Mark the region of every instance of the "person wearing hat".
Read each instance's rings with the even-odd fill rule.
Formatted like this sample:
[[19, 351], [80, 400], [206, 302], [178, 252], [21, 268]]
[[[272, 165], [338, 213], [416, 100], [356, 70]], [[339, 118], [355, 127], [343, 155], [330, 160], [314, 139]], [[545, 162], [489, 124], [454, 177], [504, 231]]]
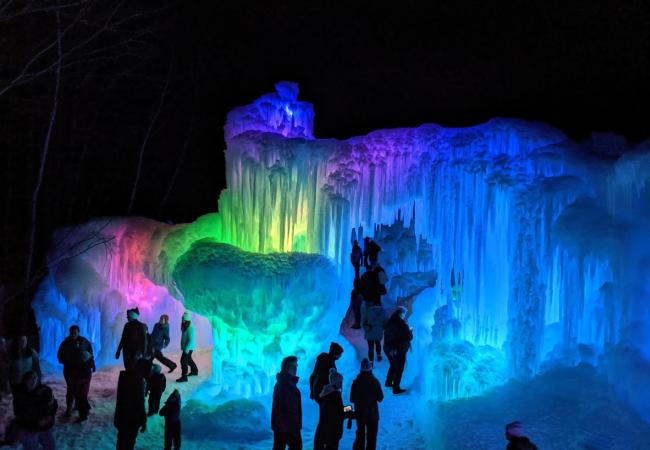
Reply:
[[336, 369], [336, 362], [341, 356], [343, 352], [343, 348], [336, 342], [332, 342], [327, 353], [323, 352], [318, 356], [312, 373], [309, 380], [310, 384], [310, 398], [320, 404], [321, 400], [319, 395], [323, 388], [329, 382], [329, 372], [331, 368]]
[[320, 405], [320, 414], [315, 436], [314, 450], [331, 449], [338, 449], [339, 442], [343, 434], [344, 408], [341, 391], [342, 391], [343, 377], [335, 368], [330, 368], [329, 373], [329, 383], [325, 385], [319, 395], [321, 400]]
[[[195, 332], [191, 320], [191, 315], [189, 312], [185, 312], [182, 317], [181, 332], [182, 330], [181, 343], [181, 348], [182, 352], [181, 361], [182, 374], [181, 378], [177, 379], [177, 382], [188, 382], [188, 376], [198, 376], [198, 369], [192, 358], [192, 353], [195, 348]], [[188, 365], [190, 369], [190, 373], [188, 375]]]
[[159, 322], [155, 324], [150, 337], [150, 343], [152, 358], [155, 358], [168, 368], [168, 373], [173, 372], [178, 365], [164, 356], [161, 350], [167, 347], [170, 341], [169, 332], [169, 319], [168, 315], [164, 314], [159, 317], [160, 318]]
[[276, 376], [276, 383], [273, 390], [273, 394], [271, 418], [271, 425], [274, 437], [273, 442], [273, 450], [284, 450], [288, 447], [291, 450], [301, 450], [303, 446], [301, 434], [302, 422], [301, 393], [297, 386], [299, 379], [297, 375], [298, 358], [292, 355], [284, 358], [281, 363], [281, 370]]
[[384, 351], [389, 361], [390, 365], [385, 384], [386, 387], [392, 387], [393, 393], [398, 395], [406, 391], [400, 387], [400, 384], [406, 361], [406, 355], [413, 337], [412, 332], [405, 320], [406, 308], [399, 306], [392, 314], [386, 323], [384, 329]]
[[505, 430], [505, 436], [509, 443], [506, 450], [537, 450], [538, 448], [535, 444], [530, 441], [524, 434], [523, 424], [518, 421], [510, 423], [506, 425]]
[[360, 373], [352, 383], [350, 395], [350, 400], [355, 406], [355, 415], [357, 423], [357, 427], [355, 439], [353, 446], [353, 450], [375, 450], [378, 427], [379, 415], [378, 403], [382, 401], [384, 397], [380, 383], [372, 374], [373, 364], [365, 357], [361, 363]]
[[60, 345], [57, 354], [58, 361], [64, 366], [63, 372], [67, 387], [66, 398], [66, 407], [65, 416], [70, 417], [73, 405], [73, 400], [76, 404], [80, 415], [77, 422], [83, 422], [87, 419], [90, 408], [88, 400], [88, 393], [93, 371], [95, 370], [92, 345], [85, 337], [80, 336], [80, 328], [76, 325], [72, 325], [69, 330], [70, 334]]
[[122, 351], [123, 357], [124, 367], [131, 366], [131, 360], [135, 360], [138, 354], [142, 356], [147, 355], [148, 331], [148, 326], [138, 320], [139, 314], [139, 310], [137, 307], [132, 309], [127, 310], [127, 322], [124, 326], [121, 338], [115, 356], [118, 360]]

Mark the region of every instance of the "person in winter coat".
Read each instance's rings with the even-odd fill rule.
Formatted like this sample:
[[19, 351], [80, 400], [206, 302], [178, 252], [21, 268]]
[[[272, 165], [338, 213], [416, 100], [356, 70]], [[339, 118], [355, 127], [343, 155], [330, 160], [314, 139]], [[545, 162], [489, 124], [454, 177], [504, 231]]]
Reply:
[[39, 375], [33, 371], [28, 371], [23, 376], [22, 381], [16, 388], [13, 395], [13, 404], [15, 419], [14, 425], [18, 428], [18, 440], [26, 450], [35, 450], [40, 448], [50, 450], [55, 449], [55, 441], [51, 430], [55, 422], [55, 415], [59, 405], [53, 395], [51, 388], [39, 382]]
[[164, 450], [171, 450], [173, 445], [174, 450], [179, 450], [181, 447], [181, 422], [180, 418], [181, 406], [181, 397], [179, 391], [175, 389], [170, 395], [161, 409], [159, 415], [165, 417], [164, 434]]
[[379, 415], [378, 403], [382, 401], [384, 397], [379, 381], [372, 375], [372, 362], [364, 358], [361, 364], [361, 370], [359, 374], [352, 383], [350, 396], [350, 400], [355, 406], [355, 415], [357, 423], [356, 437], [353, 446], [353, 450], [375, 450], [378, 427]]
[[374, 263], [378, 262], [378, 255], [382, 248], [373, 240], [368, 237], [364, 238], [364, 265], [367, 269]]
[[355, 280], [360, 279], [360, 267], [363, 263], [364, 258], [363, 257], [363, 252], [356, 239], [355, 241], [354, 239], [350, 256], [351, 264], [353, 265], [355, 273]]
[[271, 424], [274, 435], [273, 450], [284, 450], [288, 447], [289, 450], [302, 450], [302, 440], [301, 435], [302, 421], [301, 394], [297, 386], [299, 378], [296, 376], [298, 360], [296, 356], [289, 356], [284, 358], [281, 364], [281, 371], [276, 376], [276, 383], [274, 387], [273, 394]]
[[400, 306], [390, 317], [385, 325], [384, 332], [384, 351], [389, 361], [390, 365], [385, 384], [386, 387], [392, 387], [394, 394], [400, 394], [406, 391], [400, 387], [401, 380], [405, 365], [407, 352], [410, 347], [410, 343], [413, 338], [412, 332], [404, 320], [406, 309]]
[[309, 380], [310, 384], [310, 398], [320, 404], [321, 400], [319, 394], [323, 388], [329, 381], [329, 370], [332, 368], [336, 369], [336, 362], [341, 356], [343, 352], [343, 348], [336, 342], [331, 342], [328, 353], [323, 352], [317, 357], [315, 365]]
[[7, 396], [10, 392], [9, 383], [9, 370], [10, 362], [9, 353], [7, 347], [6, 341], [4, 337], [0, 337], [0, 400], [2, 400], [3, 396]]
[[368, 358], [371, 362], [374, 361], [374, 354], [376, 349], [377, 361], [382, 362], [381, 349], [381, 341], [383, 337], [383, 333], [384, 313], [383, 308], [379, 305], [367, 303], [364, 302], [361, 309], [362, 321], [362, 326], [364, 330], [364, 338], [366, 339], [368, 347]]
[[[181, 329], [182, 333], [181, 340], [181, 348], [182, 352], [181, 361], [182, 374], [181, 378], [177, 379], [177, 382], [188, 382], [188, 376], [198, 376], [198, 369], [192, 358], [192, 353], [195, 348], [195, 332], [191, 320], [191, 316], [189, 312], [183, 313]], [[188, 365], [190, 369], [190, 373], [188, 375]]]
[[361, 290], [361, 284], [360, 280], [355, 278], [352, 290], [350, 296], [350, 307], [352, 310], [354, 318], [354, 322], [351, 328], [354, 329], [361, 329], [361, 309], [363, 301], [363, 296]]
[[133, 450], [135, 446], [135, 442], [139, 431], [145, 433], [147, 417], [145, 409], [145, 395], [146, 383], [139, 370], [137, 370], [134, 359], [129, 359], [126, 370], [120, 371], [118, 381], [114, 419], [114, 426], [118, 429], [116, 450]]
[[77, 422], [82, 422], [86, 420], [90, 409], [90, 405], [88, 401], [88, 395], [92, 374], [95, 369], [94, 359], [92, 346], [90, 342], [79, 334], [80, 328], [76, 325], [72, 325], [69, 330], [70, 334], [60, 345], [57, 353], [58, 361], [64, 366], [63, 372], [67, 387], [66, 398], [66, 407], [65, 416], [70, 417], [73, 405], [73, 401], [76, 402], [80, 415]]
[[160, 405], [160, 400], [166, 388], [166, 379], [164, 374], [162, 373], [161, 366], [157, 364], [153, 364], [152, 369], [152, 373], [147, 384], [148, 402], [148, 415], [151, 416], [159, 412]]
[[154, 327], [150, 337], [150, 345], [152, 356], [168, 368], [168, 373], [173, 372], [178, 365], [166, 357], [162, 354], [162, 349], [166, 348], [170, 342], [169, 331], [169, 326], [168, 322], [169, 318], [166, 314], [160, 315], [160, 321], [154, 325]]
[[361, 293], [365, 302], [373, 304], [381, 304], [381, 297], [387, 293], [386, 284], [388, 280], [387, 274], [377, 261], [373, 261], [364, 273], [360, 280], [360, 285]]
[[9, 379], [12, 392], [21, 384], [23, 377], [27, 372], [31, 371], [35, 372], [39, 379], [42, 380], [39, 357], [38, 353], [27, 344], [27, 337], [23, 335], [13, 341], [12, 350], [10, 354]]
[[343, 434], [344, 411], [344, 407], [341, 393], [343, 380], [343, 376], [337, 372], [335, 368], [331, 368], [329, 374], [329, 383], [325, 385], [319, 395], [321, 399], [319, 420], [315, 434], [314, 450], [331, 449], [338, 449], [340, 440]]
[[122, 351], [123, 357], [124, 367], [130, 366], [130, 361], [135, 359], [137, 353], [143, 356], [147, 354], [148, 332], [147, 325], [138, 320], [139, 314], [139, 310], [137, 307], [132, 309], [127, 310], [127, 322], [124, 326], [121, 338], [115, 356], [118, 360]]
[[529, 440], [524, 434], [523, 426], [520, 422], [516, 421], [506, 425], [505, 430], [505, 436], [509, 443], [506, 450], [536, 450], [539, 448]]

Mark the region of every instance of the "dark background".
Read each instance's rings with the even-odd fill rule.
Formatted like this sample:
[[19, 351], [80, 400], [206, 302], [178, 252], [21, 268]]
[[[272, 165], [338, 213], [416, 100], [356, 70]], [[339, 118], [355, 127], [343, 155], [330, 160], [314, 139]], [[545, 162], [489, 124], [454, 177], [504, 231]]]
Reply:
[[[588, 139], [591, 131], [616, 132], [635, 143], [650, 137], [647, 111], [650, 98], [650, 5], [644, 1], [579, 1], [501, 2], [467, 1], [427, 2], [427, 6], [402, 0], [380, 8], [373, 2], [350, 2], [322, 7], [312, 3], [197, 1], [16, 1], [0, 0], [0, 102], [1, 194], [0, 291], [7, 316], [26, 315], [25, 305], [45, 271], [44, 257], [54, 228], [108, 215], [140, 215], [164, 221], [185, 222], [216, 209], [220, 190], [225, 186], [222, 128], [228, 111], [274, 89], [272, 84], [283, 79], [299, 82], [302, 99], [314, 103], [316, 112], [315, 136], [345, 138], [378, 129], [436, 123], [448, 126], [468, 126], [499, 116], [543, 121], [560, 128], [577, 141]], [[53, 106], [57, 104], [40, 188], [36, 197], [36, 222], [30, 216]], [[33, 265], [27, 270], [31, 223], [35, 225]], [[128, 210], [140, 155], [142, 164], [133, 204]], [[54, 101], [57, 61], [61, 61], [58, 98]], [[57, 30], [64, 30], [61, 38], [62, 58], [57, 58]], [[21, 78], [22, 70], [33, 57], [35, 61]]]

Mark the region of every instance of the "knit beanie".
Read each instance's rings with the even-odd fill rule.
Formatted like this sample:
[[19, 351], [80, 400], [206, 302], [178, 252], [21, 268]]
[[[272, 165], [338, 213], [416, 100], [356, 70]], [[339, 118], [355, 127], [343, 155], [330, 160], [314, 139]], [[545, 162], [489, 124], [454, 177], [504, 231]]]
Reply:
[[191, 321], [191, 316], [190, 312], [184, 312], [183, 317], [182, 315], [182, 320], [185, 321]]
[[371, 362], [366, 358], [364, 358], [361, 363], [361, 372], [367, 372], [372, 371], [373, 367], [373, 363]]

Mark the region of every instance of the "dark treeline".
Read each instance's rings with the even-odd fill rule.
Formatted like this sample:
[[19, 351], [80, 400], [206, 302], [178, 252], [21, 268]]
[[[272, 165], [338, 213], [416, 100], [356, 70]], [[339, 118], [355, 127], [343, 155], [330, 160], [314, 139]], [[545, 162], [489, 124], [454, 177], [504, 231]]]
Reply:
[[450, 126], [472, 125], [496, 116], [541, 120], [565, 130], [571, 138], [586, 139], [591, 130], [617, 132], [634, 142], [650, 137], [645, 113], [650, 99], [650, 7], [647, 2], [625, 2], [604, 6], [585, 1], [498, 4], [475, 1], [427, 2], [427, 6], [384, 7], [362, 3], [321, 6], [309, 1], [300, 3], [157, 0], [132, 1], [102, 0], [0, 0], [0, 193], [0, 304], [12, 327], [24, 327], [28, 301], [46, 270], [44, 258], [54, 229], [100, 216], [138, 215], [181, 223], [216, 209], [219, 191], [224, 187], [222, 127], [229, 109], [250, 102], [282, 79], [298, 81], [302, 98], [316, 104], [316, 136], [344, 138], [376, 129], [434, 123]]

